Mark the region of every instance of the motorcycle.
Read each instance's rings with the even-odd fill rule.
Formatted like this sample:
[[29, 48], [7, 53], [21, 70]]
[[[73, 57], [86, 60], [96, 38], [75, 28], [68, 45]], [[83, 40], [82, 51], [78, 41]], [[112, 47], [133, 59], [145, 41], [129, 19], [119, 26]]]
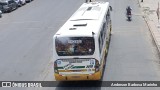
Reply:
[[127, 13], [127, 15], [126, 15], [128, 19], [128, 21], [131, 21], [131, 17], [132, 17], [131, 13]]

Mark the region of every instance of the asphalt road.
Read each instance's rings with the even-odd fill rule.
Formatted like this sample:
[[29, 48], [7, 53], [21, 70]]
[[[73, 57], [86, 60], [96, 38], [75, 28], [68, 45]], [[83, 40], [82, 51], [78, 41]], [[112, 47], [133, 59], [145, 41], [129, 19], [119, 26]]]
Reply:
[[[142, 14], [140, 10], [136, 1], [134, 0], [121, 0], [117, 1], [113, 1], [113, 7], [114, 9], [112, 13], [113, 27], [112, 35], [111, 39], [110, 48], [107, 60], [106, 73], [104, 80], [114, 81], [116, 80], [120, 81], [127, 80], [133, 81], [138, 80], [150, 80], [160, 80], [159, 76], [160, 72], [157, 71], [160, 69], [158, 66], [159, 59], [158, 52], [149, 30], [143, 18], [142, 19]], [[129, 4], [132, 8], [132, 14], [133, 14], [131, 22], [127, 21], [125, 15], [125, 9]]]
[[[39, 81], [43, 80], [48, 81], [54, 81], [52, 65], [52, 36], [78, 8], [85, 0], [44, 0], [34, 0], [34, 1], [10, 13], [3, 14], [3, 18], [0, 19], [0, 81], [13, 80], [22, 80], [20, 81], [26, 80], [30, 81], [31, 80]], [[137, 0], [109, 0], [112, 7], [113, 7], [112, 16], [112, 27], [113, 27], [106, 67], [104, 73], [103, 81], [147, 81], [155, 81], [160, 80], [160, 72], [159, 61], [160, 61], [157, 49], [147, 26], [142, 17], [142, 14], [138, 6]], [[27, 90], [35, 89], [38, 90], [99, 90], [123, 90], [127, 89], [132, 90], [150, 90], [151, 88], [121, 88], [100, 87], [76, 88], [72, 87], [62, 88], [63, 87], [43, 88], [27, 88]], [[131, 23], [127, 21], [125, 15], [125, 9], [127, 5], [131, 6], [133, 10], [133, 15]], [[158, 88], [152, 88], [152, 89], [158, 90]], [[20, 90], [23, 88], [18, 88]]]
[[0, 73], [0, 79], [1, 81], [10, 80], [42, 80], [45, 78], [39, 77], [43, 74], [46, 73], [45, 71], [49, 64], [52, 59], [52, 37], [54, 34], [77, 9], [84, 1], [83, 0], [79, 1], [73, 0], [60, 0], [62, 1], [56, 0], [34, 0], [33, 2], [29, 3], [22, 7], [10, 13], [5, 13], [1, 19], [0, 20]]
[[[112, 14], [113, 28], [111, 40], [109, 53], [107, 58], [107, 62], [106, 69], [104, 75], [104, 81], [159, 81], [160, 79], [160, 67], [159, 63], [160, 59], [158, 54], [159, 54], [151, 35], [149, 29], [146, 24], [142, 16], [143, 16], [138, 6], [138, 4], [137, 0], [110, 0], [110, 2], [113, 8]], [[157, 90], [160, 88], [145, 88], [139, 87], [141, 88], [103, 88], [102, 90], [152, 90]], [[127, 21], [125, 15], [125, 10], [128, 5], [131, 6], [132, 10], [132, 14], [133, 14], [131, 22]]]

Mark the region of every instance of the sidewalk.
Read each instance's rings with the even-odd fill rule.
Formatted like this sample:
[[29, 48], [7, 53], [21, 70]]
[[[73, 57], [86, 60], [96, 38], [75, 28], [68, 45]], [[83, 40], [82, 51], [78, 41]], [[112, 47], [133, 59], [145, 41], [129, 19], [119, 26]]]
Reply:
[[142, 0], [138, 0], [139, 5], [142, 11], [143, 17], [147, 24], [153, 37], [153, 39], [154, 39], [156, 44], [159, 51], [160, 53], [160, 19], [158, 23], [158, 20], [157, 13], [156, 13], [158, 6], [158, 1], [159, 3], [159, 9], [160, 7], [160, 0], [143, 0], [143, 2], [140, 1]]

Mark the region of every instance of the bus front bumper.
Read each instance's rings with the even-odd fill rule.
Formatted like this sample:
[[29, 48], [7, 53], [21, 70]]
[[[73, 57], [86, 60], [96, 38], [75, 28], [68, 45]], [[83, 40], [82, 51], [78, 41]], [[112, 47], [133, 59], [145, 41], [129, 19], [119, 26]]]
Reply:
[[80, 75], [82, 74], [78, 75], [69, 75], [63, 76], [55, 73], [54, 76], [55, 76], [55, 80], [58, 81], [75, 81], [88, 80], [100, 80], [101, 78], [101, 72], [100, 71], [93, 74], [89, 75], [89, 74]]

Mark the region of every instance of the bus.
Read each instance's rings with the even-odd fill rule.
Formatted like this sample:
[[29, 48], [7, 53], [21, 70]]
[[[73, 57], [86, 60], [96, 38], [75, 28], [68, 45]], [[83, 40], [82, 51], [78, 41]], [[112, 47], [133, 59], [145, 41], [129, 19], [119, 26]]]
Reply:
[[79, 8], [65, 23], [54, 35], [53, 38], [53, 48], [54, 72], [54, 76], [56, 81], [71, 81], [90, 80], [101, 80], [103, 76], [104, 67], [106, 62], [106, 58], [108, 51], [111, 33], [111, 19], [110, 15], [109, 2], [104, 2], [100, 1], [102, 2], [95, 2], [83, 3]]

